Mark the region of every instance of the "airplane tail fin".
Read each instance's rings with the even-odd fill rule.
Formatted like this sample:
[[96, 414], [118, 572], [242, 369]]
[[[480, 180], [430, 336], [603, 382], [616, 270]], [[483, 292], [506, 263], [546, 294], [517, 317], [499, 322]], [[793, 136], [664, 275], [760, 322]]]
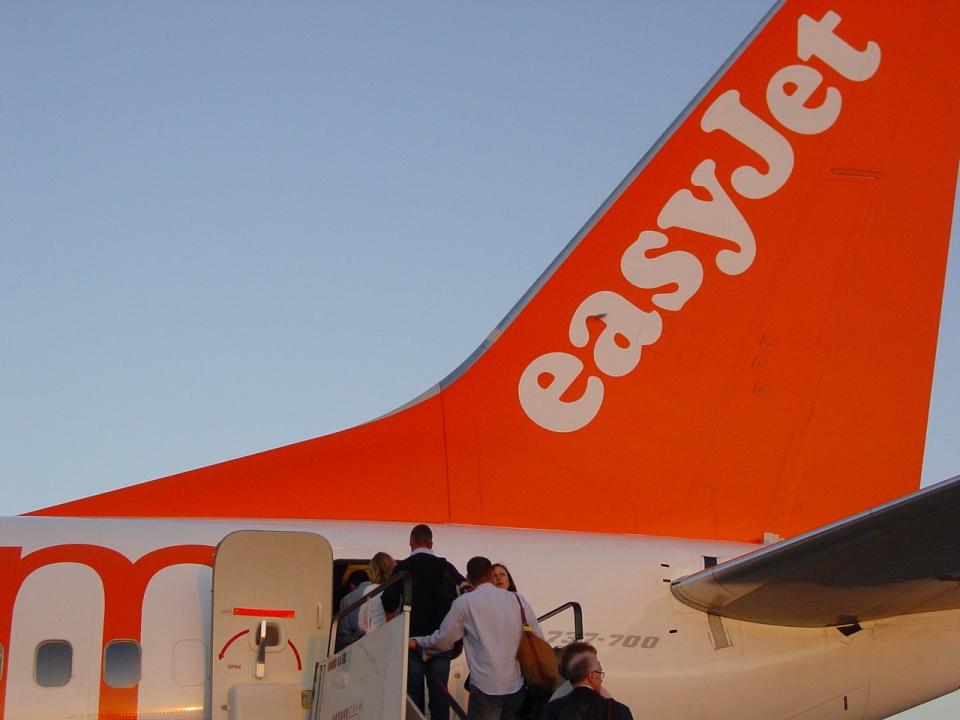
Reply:
[[40, 515], [348, 518], [466, 523], [757, 541], [767, 533], [788, 537], [906, 493], [919, 483], [960, 141], [960, 95], [954, 57], [960, 34], [960, 3], [928, 1], [890, 2], [798, 0], [785, 2], [767, 17], [468, 362], [429, 393], [386, 417], [343, 432], [41, 510]]

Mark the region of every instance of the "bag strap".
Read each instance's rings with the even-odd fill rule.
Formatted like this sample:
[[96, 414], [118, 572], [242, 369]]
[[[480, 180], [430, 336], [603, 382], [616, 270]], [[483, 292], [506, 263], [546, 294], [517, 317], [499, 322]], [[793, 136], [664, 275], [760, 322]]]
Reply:
[[516, 599], [520, 608], [522, 624], [523, 631], [532, 632], [532, 627], [528, 623], [526, 618], [524, 609], [523, 604], [518, 594], [515, 594]]

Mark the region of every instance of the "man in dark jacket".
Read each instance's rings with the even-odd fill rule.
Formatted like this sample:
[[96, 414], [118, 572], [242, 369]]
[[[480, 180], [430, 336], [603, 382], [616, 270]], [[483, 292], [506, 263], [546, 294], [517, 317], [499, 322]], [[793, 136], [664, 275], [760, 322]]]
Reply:
[[605, 698], [600, 694], [604, 673], [601, 665], [595, 654], [583, 653], [573, 658], [568, 667], [568, 677], [573, 687], [572, 692], [548, 704], [544, 716], [545, 720], [633, 720], [632, 713], [627, 706], [611, 698]]
[[[419, 524], [412, 529], [409, 541], [411, 556], [396, 563], [394, 574], [405, 571], [410, 574], [412, 582], [412, 603], [410, 625], [410, 636], [428, 636], [438, 629], [457, 594], [457, 587], [464, 579], [460, 572], [444, 558], [435, 556], [433, 552], [433, 537], [431, 529], [426, 524]], [[447, 720], [449, 716], [449, 705], [444, 694], [436, 690], [433, 682], [427, 683], [423, 670], [417, 662], [410, 660], [408, 672], [408, 693], [421, 711], [425, 711], [425, 682], [428, 687], [430, 715], [434, 720]], [[448, 681], [451, 656], [449, 652], [435, 655], [426, 660], [426, 669], [446, 687]], [[385, 591], [382, 596], [383, 605], [386, 612], [395, 613], [400, 605], [400, 588], [399, 583]]]

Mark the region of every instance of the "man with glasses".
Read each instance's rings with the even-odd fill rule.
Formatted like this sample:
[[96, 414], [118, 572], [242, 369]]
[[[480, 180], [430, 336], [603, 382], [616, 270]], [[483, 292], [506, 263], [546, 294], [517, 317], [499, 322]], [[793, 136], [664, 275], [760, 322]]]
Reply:
[[601, 693], [602, 684], [605, 674], [599, 661], [595, 654], [585, 652], [579, 654], [571, 659], [567, 668], [568, 678], [573, 688], [569, 694], [549, 703], [544, 716], [545, 720], [633, 720], [632, 713], [627, 706], [611, 698], [604, 697]]

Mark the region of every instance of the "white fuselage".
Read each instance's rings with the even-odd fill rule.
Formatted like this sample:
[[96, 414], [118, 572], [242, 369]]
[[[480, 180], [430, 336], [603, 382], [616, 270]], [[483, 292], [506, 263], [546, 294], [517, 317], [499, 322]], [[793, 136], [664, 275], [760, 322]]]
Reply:
[[[606, 673], [605, 686], [639, 718], [772, 720], [794, 718], [882, 718], [956, 689], [960, 683], [960, 611], [905, 616], [864, 624], [863, 629], [847, 638], [835, 629], [800, 629], [713, 620], [673, 598], [668, 581], [703, 568], [704, 555], [726, 560], [755, 548], [746, 544], [656, 537], [435, 525], [435, 551], [462, 569], [474, 554], [508, 565], [520, 590], [540, 614], [570, 600], [582, 604], [585, 636], [597, 647]], [[0, 559], [4, 579], [0, 611], [11, 622], [2, 660], [3, 716], [7, 720], [120, 717], [110, 709], [134, 697], [139, 718], [210, 718], [209, 674], [217, 655], [210, 650], [210, 567], [198, 561], [151, 562], [171, 547], [187, 547], [194, 557], [240, 528], [306, 530], [322, 534], [332, 545], [335, 558], [368, 558], [380, 550], [405, 558], [410, 524], [342, 521], [292, 522], [163, 521], [11, 518], [0, 521]], [[135, 688], [115, 691], [103, 689], [104, 646], [138, 621], [142, 652], [141, 677]], [[71, 680], [58, 688], [38, 686], [34, 664], [38, 644], [52, 640], [68, 641], [74, 650]], [[572, 639], [572, 616], [565, 612], [542, 624], [548, 640], [560, 645]], [[464, 668], [455, 665], [450, 684], [462, 683]], [[143, 584], [142, 605], [137, 599], [137, 583]]]

